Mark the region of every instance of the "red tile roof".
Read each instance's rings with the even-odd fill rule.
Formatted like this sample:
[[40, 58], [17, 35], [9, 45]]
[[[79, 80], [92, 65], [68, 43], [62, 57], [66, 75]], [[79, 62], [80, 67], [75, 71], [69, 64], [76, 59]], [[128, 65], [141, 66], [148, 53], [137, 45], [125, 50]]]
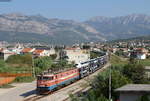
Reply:
[[25, 48], [20, 52], [27, 53], [29, 52], [33, 49], [31, 48]]
[[137, 47], [136, 52], [147, 53], [148, 51], [144, 48], [138, 48]]
[[135, 50], [140, 51], [144, 50], [144, 48], [138, 48]]
[[37, 54], [39, 54], [43, 52], [45, 50], [36, 50], [32, 53]]
[[78, 48], [66, 48], [66, 50], [76, 50], [80, 48]]

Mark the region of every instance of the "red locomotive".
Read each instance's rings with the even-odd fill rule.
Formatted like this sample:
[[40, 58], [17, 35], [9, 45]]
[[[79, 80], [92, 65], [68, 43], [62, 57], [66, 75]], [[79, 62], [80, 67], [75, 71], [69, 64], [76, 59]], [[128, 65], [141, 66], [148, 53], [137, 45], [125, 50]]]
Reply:
[[39, 75], [37, 79], [38, 79], [37, 84], [37, 90], [41, 92], [44, 91], [52, 91], [58, 87], [59, 86], [67, 84], [78, 79], [79, 79], [79, 72], [77, 68], [73, 68], [75, 69], [71, 69], [64, 71], [62, 71], [54, 73], [50, 73], [50, 74], [48, 73], [43, 75]]
[[99, 69], [102, 68], [103, 65], [107, 63], [108, 59], [108, 57], [109, 56], [106, 55], [93, 59], [90, 60], [82, 63], [76, 64], [76, 68], [75, 66], [74, 68], [65, 70], [65, 69], [62, 71], [51, 71], [53, 72], [48, 71], [47, 73], [43, 73], [43, 74], [37, 76], [37, 88], [38, 92], [42, 93], [40, 92], [52, 91], [63, 85], [69, 84], [70, 83], [76, 80], [84, 78], [84, 77], [89, 75]]

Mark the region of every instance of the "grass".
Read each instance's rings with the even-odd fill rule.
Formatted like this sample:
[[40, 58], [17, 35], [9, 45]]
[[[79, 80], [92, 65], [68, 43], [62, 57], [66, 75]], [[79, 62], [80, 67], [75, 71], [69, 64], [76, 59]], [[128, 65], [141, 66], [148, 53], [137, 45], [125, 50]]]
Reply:
[[143, 60], [139, 60], [139, 63], [145, 66], [150, 66], [150, 59], [147, 59]]
[[10, 63], [12, 64], [6, 62], [2, 60], [0, 60], [0, 73], [6, 73], [4, 72], [11, 73], [25, 73], [26, 72], [27, 73], [31, 72], [32, 68], [30, 65], [22, 63], [23, 64], [19, 63], [21, 64], [14, 64]]
[[29, 77], [15, 77], [17, 78], [13, 81], [19, 83], [27, 82], [31, 82], [35, 80], [35, 78], [31, 77], [27, 76]]
[[128, 60], [113, 54], [111, 54], [110, 58], [110, 62], [113, 66], [120, 65], [124, 65], [128, 63]]
[[15, 87], [9, 84], [5, 84], [5, 85], [0, 86], [0, 88], [10, 88]]

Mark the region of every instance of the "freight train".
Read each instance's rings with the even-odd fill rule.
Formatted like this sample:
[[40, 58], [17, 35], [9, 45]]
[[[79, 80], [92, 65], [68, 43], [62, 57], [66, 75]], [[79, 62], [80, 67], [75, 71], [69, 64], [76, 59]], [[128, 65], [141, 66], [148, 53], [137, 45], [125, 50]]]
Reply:
[[103, 67], [103, 65], [107, 63], [108, 59], [108, 55], [105, 55], [94, 59], [92, 59], [88, 61], [77, 64], [76, 64], [74, 68], [66, 69], [58, 71], [47, 71], [47, 72], [37, 76], [37, 89], [38, 93], [42, 94], [44, 92], [50, 92], [55, 90], [62, 86], [67, 85], [71, 83], [76, 81], [77, 80], [81, 79], [91, 74], [92, 73], [93, 73], [99, 69]]

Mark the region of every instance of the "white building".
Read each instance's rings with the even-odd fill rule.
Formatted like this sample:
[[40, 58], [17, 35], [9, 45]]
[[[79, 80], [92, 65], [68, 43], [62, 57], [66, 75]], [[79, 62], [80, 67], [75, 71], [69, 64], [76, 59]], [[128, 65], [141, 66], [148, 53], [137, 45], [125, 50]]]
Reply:
[[11, 51], [17, 54], [20, 54], [23, 49], [24, 49], [23, 45], [17, 44], [13, 49], [12, 47]]
[[74, 62], [75, 64], [86, 61], [90, 59], [90, 52], [86, 50], [82, 50], [78, 48], [68, 48], [63, 51], [65, 51], [65, 55], [66, 55], [68, 61], [70, 62]]
[[136, 58], [139, 59], [146, 59], [146, 58], [148, 54], [148, 50], [147, 50], [143, 48], [139, 48], [135, 49], [132, 53], [131, 51], [131, 56]]
[[49, 49], [51, 50], [46, 50], [49, 51], [49, 55], [57, 54], [56, 53], [54, 48]]
[[46, 50], [41, 50], [37, 49], [33, 51], [33, 55], [38, 57], [45, 56], [50, 56], [50, 52]]
[[146, 59], [146, 56], [148, 52], [149, 51], [143, 48], [138, 48], [137, 50], [136, 48], [137, 55], [137, 59]]
[[34, 49], [36, 48], [24, 48], [21, 52], [22, 54], [31, 53], [36, 50]]
[[144, 53], [138, 53], [137, 55], [137, 59], [146, 59], [146, 54]]
[[0, 58], [4, 60], [4, 61], [7, 60], [9, 56], [14, 55], [15, 55], [15, 53], [11, 51], [10, 51], [7, 49], [0, 49]]

